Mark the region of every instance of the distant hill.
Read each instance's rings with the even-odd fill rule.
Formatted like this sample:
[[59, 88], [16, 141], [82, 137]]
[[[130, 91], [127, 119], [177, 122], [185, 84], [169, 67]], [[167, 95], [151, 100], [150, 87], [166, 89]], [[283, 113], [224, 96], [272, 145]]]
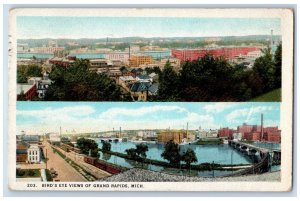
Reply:
[[[69, 43], [77, 43], [81, 46], [89, 46], [94, 45], [97, 43], [104, 43], [107, 41], [110, 43], [114, 42], [129, 43], [150, 43], [150, 42], [155, 44], [159, 43], [164, 44], [162, 43], [179, 42], [189, 42], [187, 41], [203, 42], [209, 38], [218, 38], [221, 40], [215, 43], [223, 43], [227, 44], [239, 42], [240, 43], [249, 41], [258, 42], [265, 42], [270, 40], [270, 35], [251, 35], [247, 36], [232, 36], [210, 37], [154, 37], [150, 38], [136, 37], [112, 38], [98, 38], [94, 39], [90, 38], [70, 39], [67, 38], [63, 39], [46, 38], [40, 39], [18, 39], [17, 42], [21, 44], [25, 43], [29, 45], [29, 47], [36, 47], [40, 46], [47, 45], [49, 40], [56, 40], [59, 46], [65, 46]], [[273, 38], [274, 41], [280, 41], [282, 36], [278, 35], [274, 35]]]

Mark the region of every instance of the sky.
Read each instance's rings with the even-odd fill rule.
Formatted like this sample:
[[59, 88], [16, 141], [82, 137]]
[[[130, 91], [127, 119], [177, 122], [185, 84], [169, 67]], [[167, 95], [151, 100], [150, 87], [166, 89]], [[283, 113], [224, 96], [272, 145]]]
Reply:
[[280, 20], [279, 18], [192, 18], [158, 17], [84, 17], [48, 16], [17, 16], [17, 39], [60, 38], [70, 38], [74, 39], [83, 38], [104, 38], [109, 37], [113, 38], [138, 36], [147, 38], [152, 37], [195, 37], [218, 36], [232, 36], [255, 35], [269, 35], [271, 28], [274, 32], [274, 35], [281, 35]]
[[61, 126], [63, 134], [93, 132], [117, 130], [122, 126], [122, 130], [139, 129], [181, 129], [186, 128], [187, 121], [189, 125], [189, 129], [195, 130], [201, 126], [202, 129], [216, 129], [223, 127], [235, 128], [244, 123], [260, 125], [260, 114], [264, 113], [264, 126], [280, 126], [280, 103], [247, 102], [241, 103], [182, 103], [140, 102], [137, 103], [115, 102], [29, 102], [17, 101], [17, 115], [16, 119], [17, 125], [17, 134], [24, 130], [27, 134], [42, 134], [50, 132], [59, 132], [59, 127]]

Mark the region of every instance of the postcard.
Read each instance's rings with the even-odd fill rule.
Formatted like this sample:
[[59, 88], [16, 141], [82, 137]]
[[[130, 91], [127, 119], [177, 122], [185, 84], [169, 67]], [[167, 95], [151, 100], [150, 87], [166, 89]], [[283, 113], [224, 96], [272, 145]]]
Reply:
[[69, 9], [25, 8], [11, 10], [9, 22], [9, 143], [9, 188], [13, 191], [222, 191], [288, 191], [292, 190], [293, 138], [293, 9], [239, 9], [143, 8]]

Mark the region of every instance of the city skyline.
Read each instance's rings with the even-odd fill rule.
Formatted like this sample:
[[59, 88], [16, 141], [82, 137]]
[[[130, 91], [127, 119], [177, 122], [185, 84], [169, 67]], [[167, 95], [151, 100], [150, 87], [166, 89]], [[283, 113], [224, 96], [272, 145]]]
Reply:
[[17, 16], [17, 39], [24, 39], [59, 38], [79, 39], [80, 38], [104, 38], [108, 37], [112, 38], [131, 37], [143, 37], [147, 38], [156, 37], [209, 37], [259, 35], [269, 35], [271, 30], [273, 30], [274, 35], [281, 35], [281, 27], [279, 18], [188, 18], [166, 17], [76, 17], [54, 16]]
[[264, 113], [264, 126], [276, 126], [280, 127], [280, 103], [197, 103], [151, 103], [153, 102], [130, 104], [131, 103], [105, 102], [101, 103], [91, 102], [87, 103], [83, 102], [70, 103], [66, 102], [17, 102], [17, 134], [24, 130], [27, 134], [41, 134], [51, 132], [58, 132], [61, 125], [63, 134], [96, 132], [112, 130], [114, 127], [117, 131], [121, 126], [123, 130], [164, 129], [186, 129], [186, 124], [188, 121], [190, 130], [195, 130], [200, 127], [204, 129], [216, 129], [223, 127], [235, 128], [243, 123], [260, 125], [260, 114]]

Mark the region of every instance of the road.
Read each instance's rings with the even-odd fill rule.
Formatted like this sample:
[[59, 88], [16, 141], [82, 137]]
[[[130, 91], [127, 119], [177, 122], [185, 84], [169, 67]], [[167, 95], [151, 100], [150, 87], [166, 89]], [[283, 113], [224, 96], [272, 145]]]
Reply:
[[43, 150], [46, 157], [46, 150], [47, 152], [47, 159], [48, 157], [47, 165], [47, 169], [53, 168], [58, 174], [57, 178], [54, 178], [62, 181], [69, 181], [78, 182], [87, 181], [84, 177], [71, 166], [60, 156], [59, 155], [54, 153], [52, 147], [51, 149], [51, 145], [46, 141], [43, 141], [43, 146], [44, 144]]

